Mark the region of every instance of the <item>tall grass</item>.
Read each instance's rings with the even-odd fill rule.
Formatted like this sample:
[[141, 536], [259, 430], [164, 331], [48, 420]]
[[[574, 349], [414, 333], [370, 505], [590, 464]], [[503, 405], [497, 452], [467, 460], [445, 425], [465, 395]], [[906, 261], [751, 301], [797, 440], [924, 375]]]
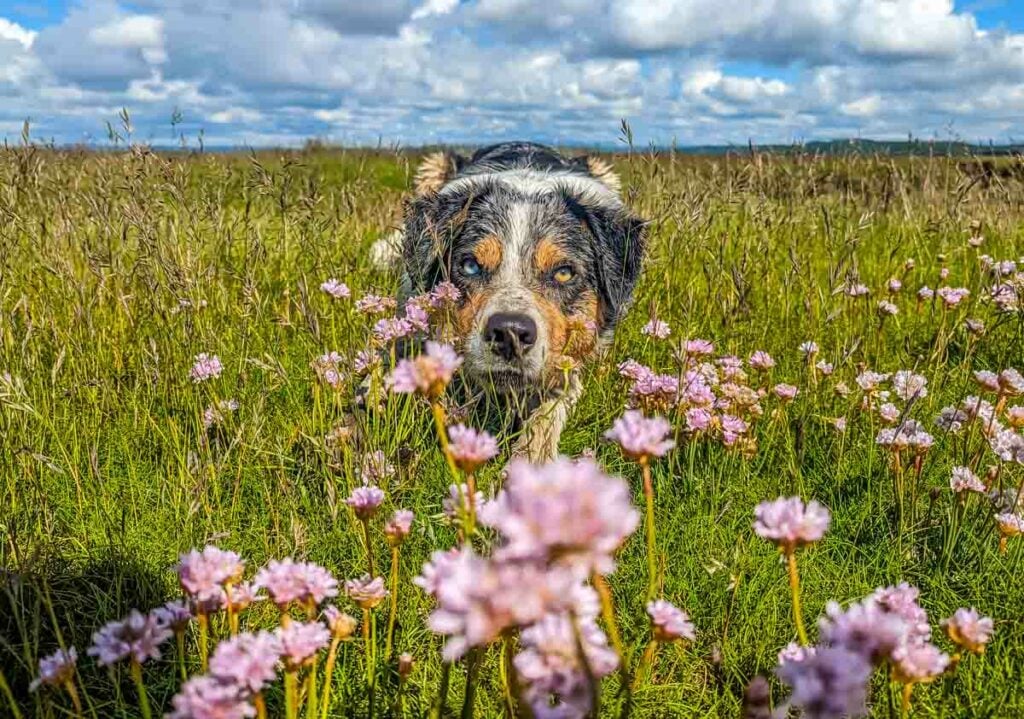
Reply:
[[[362, 527], [342, 501], [358, 483], [362, 457], [379, 449], [395, 467], [384, 509], [413, 508], [419, 520], [402, 550], [393, 653], [410, 652], [417, 662], [401, 682], [395, 662], [381, 662], [376, 691], [384, 714], [424, 715], [441, 680], [440, 642], [424, 626], [431, 601], [409, 583], [433, 549], [453, 546], [457, 530], [439, 519], [450, 478], [425, 405], [398, 397], [374, 413], [355, 407], [356, 377], [337, 393], [318, 383], [309, 362], [332, 349], [349, 356], [367, 346], [372, 319], [316, 290], [324, 278], [341, 277], [359, 294], [394, 295], [398, 277], [369, 266], [368, 244], [396, 223], [415, 157], [403, 154], [324, 150], [239, 156], [55, 151], [26, 145], [0, 151], [0, 371], [11, 375], [0, 387], [0, 660], [15, 703], [26, 716], [64, 716], [70, 705], [57, 695], [27, 691], [40, 657], [60, 646], [84, 647], [103, 622], [179, 595], [170, 567], [182, 551], [211, 542], [242, 552], [253, 566], [286, 554], [317, 561], [345, 579], [366, 571]], [[765, 400], [768, 414], [756, 426], [757, 451], [746, 456], [714, 442], [688, 442], [651, 467], [664, 597], [687, 609], [699, 633], [695, 645], [663, 654], [632, 696], [634, 716], [736, 716], [749, 679], [773, 671], [778, 651], [795, 638], [788, 579], [773, 548], [751, 532], [755, 504], [784, 493], [817, 499], [831, 509], [834, 523], [825, 539], [799, 556], [803, 609], [810, 633], [827, 600], [859, 599], [877, 586], [908, 580], [922, 589], [922, 602], [936, 620], [969, 605], [997, 619], [992, 646], [948, 677], [914, 691], [916, 716], [1009, 717], [1024, 713], [1023, 540], [1000, 553], [991, 509], [982, 499], [966, 507], [952, 546], [948, 527], [958, 510], [949, 486], [950, 469], [973, 458], [965, 442], [933, 429], [937, 443], [899, 497], [888, 455], [874, 443], [879, 418], [859, 408], [860, 395], [834, 392], [867, 367], [883, 372], [912, 368], [930, 381], [911, 413], [929, 427], [940, 408], [977, 393], [971, 372], [1024, 366], [1024, 323], [984, 300], [991, 284], [978, 255], [1017, 260], [1024, 252], [1024, 187], [1012, 176], [968, 176], [953, 158], [822, 157], [739, 154], [715, 158], [636, 154], [619, 159], [632, 205], [651, 221], [651, 252], [633, 310], [605, 361], [585, 370], [585, 393], [561, 442], [570, 456], [593, 448], [604, 466], [629, 478], [638, 507], [643, 502], [642, 471], [601, 440], [627, 398], [613, 364], [629, 357], [671, 374], [678, 339], [700, 337], [714, 341], [720, 354], [770, 353], [778, 360], [770, 380], [798, 385], [801, 394], [787, 407]], [[626, 652], [638, 660], [649, 640], [644, 601], [649, 577], [644, 539], [640, 532], [628, 542], [610, 582]], [[135, 692], [127, 669], [110, 674], [83, 660], [79, 670], [87, 716], [137, 716]], [[345, 716], [366, 716], [365, 655], [354, 641], [339, 647], [332, 700]], [[498, 651], [483, 654], [475, 703], [480, 717], [502, 713]], [[154, 715], [168, 709], [179, 680], [171, 650], [146, 670]], [[969, 287], [971, 296], [954, 310], [914, 298], [920, 285]], [[215, 352], [226, 366], [220, 379], [196, 386], [187, 376], [195, 355]], [[897, 315], [882, 321], [874, 309], [890, 277], [903, 280]], [[826, 378], [809, 369], [797, 349], [812, 339], [835, 372]], [[887, 717], [900, 699], [881, 677], [871, 694], [875, 714]], [[240, 405], [210, 432], [201, 423], [204, 407], [231, 398]], [[638, 331], [651, 315], [671, 323], [673, 340], [658, 343]], [[500, 461], [478, 472], [477, 486], [489, 495], [500, 485]], [[277, 613], [260, 604], [246, 618], [251, 626], [273, 625]], [[341, 445], [326, 446], [324, 437], [348, 421], [354, 429]], [[859, 281], [872, 289], [869, 299], [847, 297], [841, 289]], [[1007, 464], [998, 481], [1017, 487], [1023, 467]], [[466, 677], [454, 671], [449, 692], [460, 697]], [[981, 337], [964, 328], [967, 317], [985, 322]], [[617, 712], [616, 692], [606, 692], [605, 711]], [[978, 461], [980, 474], [997, 461], [991, 453]], [[842, 416], [849, 424], [842, 434], [831, 423]], [[284, 696], [267, 698], [276, 712]]]

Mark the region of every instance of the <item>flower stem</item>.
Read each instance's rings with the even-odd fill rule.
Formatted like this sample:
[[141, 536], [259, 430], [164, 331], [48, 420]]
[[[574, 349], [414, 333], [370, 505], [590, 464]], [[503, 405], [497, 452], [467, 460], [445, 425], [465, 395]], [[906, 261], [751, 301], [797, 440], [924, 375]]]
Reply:
[[641, 659], [633, 678], [633, 688], [635, 689], [639, 683], [646, 680], [649, 672], [653, 666], [653, 663], [658, 645], [658, 641], [652, 639], [648, 644]]
[[141, 664], [133, 659], [131, 662], [131, 674], [137, 690], [141, 714], [144, 719], [152, 719], [152, 714], [148, 698], [142, 676], [142, 669]]
[[399, 568], [399, 545], [395, 544], [392, 548], [391, 575], [390, 576], [390, 604], [386, 638], [385, 661], [389, 661], [392, 655], [394, 630], [397, 612], [397, 603]]
[[209, 622], [207, 614], [201, 610], [197, 614], [197, 620], [199, 627], [199, 645], [201, 668], [202, 673], [208, 672], [208, 638]]
[[70, 678], [63, 684], [72, 702], [75, 712], [75, 716], [80, 719], [84, 716], [80, 697], [74, 682], [73, 678]]
[[477, 676], [481, 662], [480, 650], [477, 649], [470, 652], [467, 658], [466, 665], [466, 685], [464, 699], [462, 709], [460, 715], [461, 719], [472, 719], [474, 715], [474, 708]]
[[315, 654], [307, 673], [306, 684], [306, 715], [307, 719], [316, 719], [317, 711], [319, 703], [317, 699], [317, 686], [316, 682], [317, 676], [317, 669], [316, 656]]
[[648, 601], [652, 600], [657, 592], [658, 578], [658, 565], [654, 508], [654, 493], [650, 467], [647, 456], [643, 456], [640, 460], [643, 477], [643, 482], [646, 505], [646, 532], [648, 571], [649, 575], [647, 593], [646, 597]]
[[372, 545], [370, 536], [369, 521], [365, 519], [362, 520], [364, 539], [365, 544], [370, 578], [376, 576], [374, 569], [374, 561]]
[[441, 679], [437, 697], [430, 716], [434, 719], [440, 719], [444, 714], [449, 684], [452, 663], [443, 660]]
[[808, 636], [803, 621], [800, 596], [800, 584], [798, 571], [796, 561], [795, 551], [788, 548], [785, 552], [788, 570], [789, 580], [792, 596], [793, 615], [801, 645], [808, 646], [809, 644]]
[[449, 447], [447, 433], [445, 412], [443, 406], [437, 401], [432, 401], [431, 407], [436, 430], [441, 448], [446, 460], [450, 472], [456, 484], [458, 484], [460, 475]]
[[285, 695], [285, 713], [286, 719], [297, 719], [297, 702], [298, 698], [297, 681], [297, 670], [289, 668], [285, 671], [284, 679]]
[[187, 672], [185, 658], [185, 640], [184, 631], [179, 630], [175, 632], [177, 655], [180, 676], [183, 683], [187, 680]]
[[1, 668], [0, 671], [0, 690], [6, 698], [11, 709], [14, 719], [22, 719], [23, 717], [18, 705], [15, 701], [13, 694]]
[[914, 685], [913, 682], [907, 682], [903, 687], [902, 691], [901, 710], [901, 716], [904, 719], [909, 716], [911, 705], [911, 698]]
[[499, 658], [499, 674], [505, 706], [509, 718], [511, 719], [517, 716], [513, 689], [515, 682], [513, 674], [514, 670], [513, 655], [514, 649], [512, 636], [507, 632], [503, 639], [501, 654]]
[[256, 710], [256, 715], [257, 719], [267, 719], [266, 703], [261, 693], [256, 693], [253, 698], [253, 702]]
[[228, 619], [230, 636], [235, 636], [238, 632], [238, 618], [237, 613], [234, 608], [234, 604], [232, 600], [231, 587], [231, 583], [229, 582], [224, 584], [225, 598], [225, 605]]
[[609, 586], [605, 578], [600, 574], [594, 571], [592, 579], [594, 587], [600, 598], [601, 611], [607, 630], [611, 644], [619, 659], [619, 669], [621, 686], [619, 690], [627, 694], [623, 710], [624, 715], [628, 714], [631, 701], [631, 680], [629, 672], [627, 659], [615, 617], [613, 600]]
[[338, 638], [334, 638], [331, 642], [326, 660], [320, 713], [321, 719], [326, 719], [328, 714], [332, 684], [332, 680], [333, 672], [337, 657], [337, 651], [340, 641]]

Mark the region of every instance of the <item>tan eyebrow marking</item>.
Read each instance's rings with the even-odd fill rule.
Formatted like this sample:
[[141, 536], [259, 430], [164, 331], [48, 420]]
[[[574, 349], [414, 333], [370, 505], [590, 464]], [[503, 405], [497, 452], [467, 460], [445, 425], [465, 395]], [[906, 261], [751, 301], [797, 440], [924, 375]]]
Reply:
[[533, 261], [534, 267], [538, 272], [545, 273], [557, 267], [568, 259], [564, 251], [557, 244], [546, 238], [542, 238], [538, 243], [534, 252]]
[[487, 236], [475, 245], [473, 249], [473, 253], [477, 261], [483, 268], [489, 272], [493, 272], [497, 269], [501, 262], [503, 254], [503, 249], [501, 241], [497, 238], [493, 236]]

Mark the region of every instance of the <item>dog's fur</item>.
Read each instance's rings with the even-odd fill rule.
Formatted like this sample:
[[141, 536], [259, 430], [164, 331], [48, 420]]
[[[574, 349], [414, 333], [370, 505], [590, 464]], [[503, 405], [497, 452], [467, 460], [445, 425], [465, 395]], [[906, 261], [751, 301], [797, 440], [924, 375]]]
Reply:
[[[414, 195], [406, 204], [403, 232], [379, 243], [373, 254], [382, 261], [401, 244], [403, 291], [411, 295], [428, 291], [439, 282], [450, 279], [463, 293], [455, 320], [463, 340], [464, 376], [470, 384], [495, 393], [510, 406], [527, 407], [516, 451], [538, 462], [555, 456], [564, 423], [581, 390], [574, 368], [606, 343], [630, 301], [641, 267], [645, 246], [645, 224], [625, 207], [619, 195], [620, 181], [608, 163], [596, 158], [569, 158], [539, 144], [516, 142], [485, 147], [468, 158], [452, 153], [435, 153], [424, 158], [415, 176]], [[508, 361], [493, 351], [484, 334], [488, 319], [496, 313], [514, 313], [534, 320], [537, 330], [534, 345]]]

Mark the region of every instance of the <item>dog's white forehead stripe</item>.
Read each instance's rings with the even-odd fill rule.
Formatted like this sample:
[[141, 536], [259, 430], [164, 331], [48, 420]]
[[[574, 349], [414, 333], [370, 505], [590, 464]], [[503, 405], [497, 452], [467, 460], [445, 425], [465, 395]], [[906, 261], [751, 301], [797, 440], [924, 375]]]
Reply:
[[502, 233], [503, 243], [502, 263], [496, 280], [503, 285], [522, 284], [522, 267], [524, 251], [530, 241], [531, 235], [531, 208], [528, 202], [515, 202], [511, 207], [505, 220], [506, 228]]
[[588, 176], [570, 172], [555, 172], [526, 169], [519, 169], [490, 173], [479, 173], [456, 178], [450, 182], [441, 190], [441, 194], [456, 193], [470, 189], [474, 186], [491, 182], [499, 182], [512, 189], [527, 195], [539, 195], [553, 192], [566, 191], [579, 196], [585, 196], [598, 203], [614, 207], [621, 206], [621, 200], [616, 192], [597, 179]]

